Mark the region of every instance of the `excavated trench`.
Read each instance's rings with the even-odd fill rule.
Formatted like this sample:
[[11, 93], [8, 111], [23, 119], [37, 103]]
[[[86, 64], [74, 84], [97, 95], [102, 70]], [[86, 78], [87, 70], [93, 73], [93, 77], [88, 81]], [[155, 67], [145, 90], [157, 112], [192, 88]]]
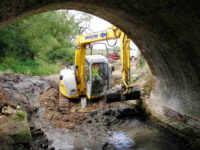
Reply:
[[[172, 150], [179, 150], [186, 149], [189, 147], [188, 143], [169, 132], [151, 122], [141, 108], [136, 105], [133, 101], [127, 102], [118, 102], [111, 104], [97, 103], [99, 104], [89, 104], [88, 110], [84, 112], [80, 112], [77, 107], [70, 110], [71, 112], [68, 114], [61, 112], [57, 109], [57, 103], [59, 95], [56, 85], [45, 77], [37, 77], [18, 75], [5, 74], [0, 76], [1, 91], [5, 91], [9, 94], [10, 100], [6, 103], [13, 107], [19, 107], [27, 112], [30, 124], [32, 124], [30, 128], [32, 136], [32, 141], [29, 145], [25, 145], [23, 149], [43, 150], [47, 149], [64, 150], [131, 150], [168, 150], [169, 148]], [[19, 148], [19, 145], [14, 146]]]

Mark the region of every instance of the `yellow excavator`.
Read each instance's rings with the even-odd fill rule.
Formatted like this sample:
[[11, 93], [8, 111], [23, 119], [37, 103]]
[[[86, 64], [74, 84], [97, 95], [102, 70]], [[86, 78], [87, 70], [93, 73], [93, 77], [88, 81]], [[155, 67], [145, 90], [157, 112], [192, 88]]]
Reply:
[[110, 86], [112, 68], [109, 62], [107, 57], [100, 55], [86, 55], [86, 47], [91, 44], [95, 42], [103, 41], [107, 40], [120, 39], [120, 56], [122, 67], [122, 89], [120, 94], [124, 95], [131, 94], [133, 86], [130, 85], [130, 40], [127, 35], [118, 28], [114, 26], [110, 26], [107, 31], [93, 33], [89, 34], [84, 34], [77, 37], [76, 43], [75, 58], [75, 65], [64, 69], [60, 73], [59, 90], [61, 94], [68, 99], [81, 99], [81, 102], [83, 109], [86, 105], [88, 100], [99, 98], [106, 95], [109, 99], [109, 93], [108, 93]]

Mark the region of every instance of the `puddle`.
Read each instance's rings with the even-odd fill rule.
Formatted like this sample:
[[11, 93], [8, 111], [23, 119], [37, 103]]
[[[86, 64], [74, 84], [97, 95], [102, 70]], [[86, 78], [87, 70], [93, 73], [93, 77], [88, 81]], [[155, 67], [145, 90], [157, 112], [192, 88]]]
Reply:
[[120, 132], [114, 132], [112, 136], [112, 137], [109, 138], [109, 143], [110, 143], [115, 146], [117, 150], [123, 150], [129, 148], [133, 148], [133, 147], [135, 144], [135, 142], [123, 132], [119, 131]]

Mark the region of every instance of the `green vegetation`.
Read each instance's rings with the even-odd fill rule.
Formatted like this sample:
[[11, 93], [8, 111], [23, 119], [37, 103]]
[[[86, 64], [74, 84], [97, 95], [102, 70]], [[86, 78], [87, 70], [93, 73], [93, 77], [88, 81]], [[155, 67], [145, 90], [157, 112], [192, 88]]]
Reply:
[[140, 54], [139, 59], [139, 67], [143, 68], [144, 67], [148, 64], [147, 63], [143, 55]]
[[[81, 22], [80, 20], [76, 21], [73, 15], [69, 15], [68, 11], [54, 11], [31, 16], [19, 21], [0, 30], [0, 67], [0, 71], [5, 72], [12, 72], [25, 74], [36, 75], [44, 75], [58, 73], [62, 65], [68, 64], [72, 64], [74, 59], [74, 41], [75, 37], [79, 32]], [[82, 21], [86, 21], [91, 18], [87, 16], [83, 17], [82, 15]]]
[[31, 139], [32, 139], [30, 131], [31, 130], [27, 130], [25, 129], [15, 135], [13, 138], [16, 144], [17, 143], [30, 143]]
[[149, 67], [144, 57], [140, 54], [137, 59], [138, 60], [134, 60], [136, 63], [136, 67], [135, 71], [134, 69], [131, 77], [131, 81], [135, 84], [137, 84], [144, 88], [143, 93], [146, 95], [150, 95], [151, 89], [152, 91], [153, 81], [153, 76]]
[[15, 115], [15, 119], [17, 120], [21, 120], [22, 121], [26, 119], [26, 113], [23, 111], [17, 111]]

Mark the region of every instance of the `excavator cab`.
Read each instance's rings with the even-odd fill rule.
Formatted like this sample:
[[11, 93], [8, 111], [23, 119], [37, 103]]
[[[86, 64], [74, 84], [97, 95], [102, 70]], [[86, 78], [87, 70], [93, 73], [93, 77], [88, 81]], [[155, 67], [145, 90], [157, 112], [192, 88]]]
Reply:
[[101, 55], [88, 55], [90, 56], [86, 56], [86, 71], [85, 75], [86, 91], [87, 98], [90, 99], [97, 98], [102, 96], [105, 95], [106, 90], [109, 88], [109, 82], [111, 75], [111, 69], [108, 64], [109, 64], [107, 58]]

